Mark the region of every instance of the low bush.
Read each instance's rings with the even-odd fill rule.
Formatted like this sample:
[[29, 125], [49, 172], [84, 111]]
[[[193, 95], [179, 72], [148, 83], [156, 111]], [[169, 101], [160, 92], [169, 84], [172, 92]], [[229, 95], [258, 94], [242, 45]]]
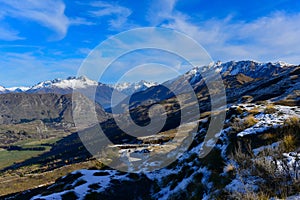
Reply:
[[267, 105], [266, 106], [266, 107], [264, 111], [266, 114], [272, 114], [276, 112], [277, 110], [273, 104], [269, 104]]

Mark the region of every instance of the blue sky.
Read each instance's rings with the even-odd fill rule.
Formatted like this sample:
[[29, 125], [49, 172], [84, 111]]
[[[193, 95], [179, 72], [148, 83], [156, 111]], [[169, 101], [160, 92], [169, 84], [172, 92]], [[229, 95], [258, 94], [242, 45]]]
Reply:
[[280, 0], [276, 1], [264, 0], [245, 1], [237, 0], [228, 1], [220, 0], [191, 0], [187, 1], [181, 0], [142, 0], [138, 1], [128, 0], [119, 1], [75, 0], [0, 0], [0, 84], [7, 87], [23, 85], [29, 86], [41, 81], [57, 78], [63, 78], [76, 75], [79, 67], [86, 56], [101, 42], [113, 35], [133, 28], [146, 27], [161, 27], [170, 28], [187, 34], [201, 44], [215, 61], [219, 60], [224, 61], [249, 59], [263, 62], [272, 61], [283, 61], [300, 65], [300, 0]]

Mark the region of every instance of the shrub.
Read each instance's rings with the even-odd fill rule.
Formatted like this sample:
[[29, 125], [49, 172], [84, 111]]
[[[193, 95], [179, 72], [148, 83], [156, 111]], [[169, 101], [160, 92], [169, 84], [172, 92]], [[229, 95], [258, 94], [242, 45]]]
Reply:
[[291, 117], [285, 120], [284, 125], [282, 129], [283, 141], [282, 146], [284, 151], [287, 152], [295, 150], [296, 147], [299, 146], [300, 140], [300, 121], [298, 117], [294, 116]]
[[299, 126], [299, 118], [297, 116], [294, 116], [290, 117], [284, 121], [284, 125], [287, 126]]
[[[300, 191], [299, 183], [300, 181], [300, 177], [296, 176], [299, 174], [299, 161], [295, 162], [294, 166], [290, 166], [289, 159], [283, 156], [282, 152], [282, 148], [278, 147], [272, 148], [266, 148], [260, 153], [256, 156], [248, 153], [249, 149], [242, 150], [241, 145], [236, 149], [231, 157], [235, 160], [238, 166], [234, 169], [237, 178], [238, 176], [245, 188], [244, 192], [234, 191], [228, 195], [234, 199], [268, 199], [271, 197], [285, 198], [294, 194]], [[249, 190], [246, 181], [250, 177], [256, 177], [258, 181], [255, 183], [259, 186], [257, 191]], [[287, 135], [282, 143], [286, 143], [290, 147], [292, 142], [295, 141], [291, 135]]]
[[295, 150], [296, 146], [296, 139], [294, 135], [288, 134], [289, 135], [285, 135], [283, 139], [282, 145], [284, 153], [285, 152], [290, 152], [294, 150]]
[[271, 114], [276, 112], [277, 110], [273, 104], [269, 104], [267, 105], [266, 106], [266, 107], [264, 111], [266, 114]]
[[244, 120], [244, 126], [248, 128], [249, 127], [253, 126], [254, 125], [259, 121], [251, 115], [249, 116], [247, 116]]
[[257, 107], [254, 108], [248, 111], [250, 114], [255, 115], [261, 112], [259, 110]]
[[238, 115], [239, 113], [239, 115], [242, 114], [243, 114], [243, 110], [239, 105], [236, 109]]
[[269, 200], [270, 198], [270, 196], [269, 195], [262, 192], [257, 193], [252, 191], [246, 191], [245, 193], [239, 192], [235, 191], [237, 192], [235, 192], [231, 194], [230, 195], [231, 198], [234, 199], [252, 200]]
[[253, 97], [249, 95], [246, 95], [241, 98], [242, 102], [249, 102], [253, 101]]
[[231, 127], [237, 132], [239, 132], [254, 125], [259, 121], [251, 115], [250, 115], [248, 116], [243, 119], [242, 120], [238, 118], [234, 119], [235, 120], [231, 123]]
[[225, 172], [229, 173], [234, 171], [235, 170], [235, 166], [232, 164], [228, 164], [225, 168]]

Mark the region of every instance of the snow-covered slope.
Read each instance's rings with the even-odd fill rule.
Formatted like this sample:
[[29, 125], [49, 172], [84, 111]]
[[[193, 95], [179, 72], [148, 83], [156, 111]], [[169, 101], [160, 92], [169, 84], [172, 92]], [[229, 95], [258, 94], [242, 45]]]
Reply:
[[0, 94], [9, 92], [5, 87], [1, 86], [0, 87]]
[[155, 86], [158, 84], [155, 82], [150, 82], [142, 80], [136, 83], [131, 83], [127, 82], [115, 84], [111, 84], [110, 86], [118, 91], [123, 93], [127, 95], [130, 95], [136, 92], [144, 91], [145, 90], [153, 86]]
[[[71, 197], [74, 199], [86, 199], [90, 198], [99, 199], [106, 199], [131, 198], [138, 199], [142, 197], [146, 199], [213, 199], [217, 197], [220, 199], [244, 199], [244, 195], [249, 195], [249, 191], [257, 199], [263, 196], [257, 196], [262, 188], [269, 185], [265, 181], [270, 181], [267, 174], [257, 175], [257, 171], [262, 170], [274, 170], [273, 173], [286, 173], [282, 180], [288, 179], [299, 180], [300, 178], [294, 172], [300, 170], [299, 158], [300, 154], [295, 152], [286, 152], [282, 149], [280, 155], [267, 155], [265, 150], [269, 148], [273, 151], [277, 151], [283, 142], [281, 140], [280, 131], [276, 133], [271, 137], [272, 129], [279, 129], [286, 126], [286, 121], [292, 119], [299, 119], [300, 115], [299, 107], [275, 105], [271, 110], [268, 104], [241, 104], [230, 107], [227, 111], [227, 117], [224, 128], [219, 134], [219, 141], [210, 154], [205, 159], [200, 159], [198, 155], [203, 145], [210, 145], [209, 142], [205, 143], [200, 139], [202, 134], [207, 131], [207, 118], [200, 120], [201, 127], [195, 138], [195, 141], [189, 150], [185, 153], [174, 163], [170, 166], [151, 172], [147, 172], [133, 175], [129, 173], [120, 172], [116, 170], [83, 170], [75, 171], [59, 180], [47, 189], [47, 195], [39, 194], [31, 199], [57, 199]], [[242, 155], [235, 155], [233, 145], [239, 144], [239, 142], [232, 144], [235, 140], [239, 141], [243, 144], [253, 145], [253, 149], [247, 145], [248, 151], [254, 155], [248, 158], [240, 149]], [[146, 152], [155, 152], [157, 145], [153, 145], [141, 147], [148, 150]], [[254, 122], [242, 128], [249, 118], [253, 118]], [[120, 149], [120, 155], [124, 155], [124, 151], [133, 151], [125, 147]], [[149, 160], [149, 166], [154, 165], [159, 165], [158, 161], [154, 161]], [[277, 164], [268, 164], [269, 160], [276, 160]], [[243, 164], [243, 161], [254, 162], [252, 165]], [[291, 191], [285, 195], [293, 195], [297, 192]], [[271, 174], [280, 180], [280, 175]], [[272, 167], [273, 165], [278, 167], [268, 169], [263, 167]], [[243, 143], [249, 139], [253, 143]], [[277, 196], [275, 190], [273, 196], [269, 196], [269, 198]], [[280, 184], [286, 184], [279, 182], [277, 187], [280, 188]], [[261, 164], [260, 159], [265, 159]], [[237, 160], [241, 156], [243, 160]], [[288, 185], [282, 185], [284, 189]], [[256, 166], [257, 162], [261, 165]], [[159, 147], [163, 148], [164, 144]], [[49, 193], [52, 189], [53, 193]]]

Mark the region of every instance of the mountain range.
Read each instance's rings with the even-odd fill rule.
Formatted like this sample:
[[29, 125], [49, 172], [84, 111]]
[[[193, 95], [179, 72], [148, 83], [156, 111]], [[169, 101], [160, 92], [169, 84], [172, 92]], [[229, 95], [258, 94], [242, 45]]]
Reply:
[[[111, 114], [107, 113], [99, 106], [99, 115], [103, 120], [97, 125], [92, 124], [81, 133], [86, 136], [97, 131], [98, 126], [104, 127], [106, 136], [115, 144], [109, 146], [105, 156], [109, 155], [110, 162], [120, 159], [123, 167], [130, 171], [143, 171], [143, 173], [124, 172], [104, 166], [76, 170], [52, 182], [48, 182], [21, 190], [14, 190], [15, 194], [11, 194], [2, 198], [53, 199], [276, 199], [280, 198], [295, 199], [299, 198], [300, 168], [300, 155], [299, 151], [300, 141], [300, 66], [282, 62], [272, 63], [261, 63], [253, 61], [232, 61], [224, 63], [218, 62], [212, 65], [197, 67], [178, 77], [158, 85], [147, 84], [143, 91], [134, 86], [136, 92], [129, 97], [121, 85], [113, 86], [127, 98], [115, 105], [121, 112], [114, 116], [126, 124], [128, 120], [126, 114], [129, 114], [138, 125], [144, 126], [160, 118], [161, 114], [158, 109], [152, 109], [150, 118], [149, 110], [158, 103], [165, 109], [167, 118], [164, 126], [157, 134], [144, 136], [131, 137], [118, 127]], [[66, 83], [77, 81], [89, 82], [90, 87], [98, 87], [102, 84], [80, 78], [39, 84], [23, 93], [0, 94], [2, 123], [15, 124], [26, 123], [26, 119], [37, 119], [49, 123], [49, 119], [71, 120], [68, 94], [63, 92], [70, 89]], [[68, 153], [68, 163], [62, 164], [63, 157], [55, 144], [46, 158], [42, 156], [26, 162], [9, 166], [6, 170], [15, 170], [16, 173], [34, 166], [43, 161], [53, 169], [53, 163], [62, 168], [66, 165], [73, 165], [69, 161], [82, 156], [79, 152]], [[211, 112], [211, 94], [220, 92], [216, 87], [214, 91], [209, 91], [205, 78], [213, 82], [218, 79], [214, 72], [220, 73], [226, 94], [227, 107], [219, 107], [216, 113]], [[191, 146], [169, 165], [155, 171], [147, 170], [154, 166], [162, 166], [165, 161], [176, 155], [176, 132], [182, 141], [187, 143], [192, 136]], [[209, 123], [223, 114], [225, 113], [223, 128], [207, 141], [205, 137], [209, 130]], [[184, 132], [177, 133], [183, 109], [188, 111], [186, 116], [190, 121], [185, 126], [198, 125], [192, 132]], [[191, 115], [196, 102], [191, 102], [189, 93], [185, 93], [186, 85], [190, 85], [195, 93], [200, 110], [200, 117], [195, 119]], [[78, 149], [84, 149], [83, 144], [72, 134], [57, 144]], [[204, 158], [198, 156], [202, 149], [210, 146], [211, 150]], [[6, 181], [3, 187], [12, 188], [14, 177], [10, 181]], [[178, 91], [184, 104], [179, 105], [178, 98], [173, 91]], [[102, 142], [103, 138], [89, 138], [92, 143]], [[160, 161], [151, 159], [149, 155], [163, 157]], [[135, 163], [145, 163], [139, 168], [132, 168]], [[52, 171], [41, 171], [45, 177]], [[50, 99], [43, 104], [41, 98]], [[29, 114], [19, 114], [18, 112], [27, 111]], [[91, 155], [86, 154], [85, 158], [91, 159]], [[28, 174], [22, 180], [30, 179]], [[45, 110], [44, 114], [35, 111]], [[35, 99], [28, 103], [28, 98]], [[130, 104], [125, 108], [127, 100]]]
[[[122, 99], [131, 94], [137, 92], [145, 90], [150, 87], [158, 84], [153, 82], [142, 81], [135, 83], [127, 83], [127, 82], [115, 84], [104, 84], [91, 80], [83, 76], [78, 78], [74, 77], [69, 77], [66, 79], [53, 79], [55, 80], [41, 82], [31, 87], [16, 87], [6, 88], [0, 85], [0, 94], [11, 93], [25, 93], [36, 94], [36, 93], [40, 94], [44, 93], [67, 94], [71, 94], [74, 89], [80, 91], [90, 98], [93, 99], [100, 104], [105, 108], [111, 107], [111, 101], [110, 103], [112, 92], [115, 88], [115, 94], [118, 99]], [[93, 91], [96, 91], [96, 94], [93, 94]]]

